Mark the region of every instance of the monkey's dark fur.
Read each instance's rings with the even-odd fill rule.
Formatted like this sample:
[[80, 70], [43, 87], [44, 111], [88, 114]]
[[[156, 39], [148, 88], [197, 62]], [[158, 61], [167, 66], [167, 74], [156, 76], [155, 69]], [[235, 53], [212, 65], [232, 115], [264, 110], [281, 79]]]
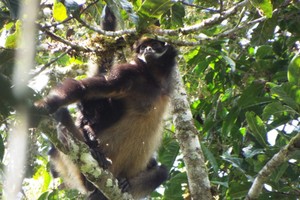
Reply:
[[[45, 109], [52, 114], [58, 110], [56, 117], [66, 128], [79, 139], [83, 140], [91, 147], [92, 151], [102, 166], [107, 166], [114, 176], [120, 180], [127, 180], [121, 189], [132, 194], [134, 198], [141, 198], [146, 196], [167, 179], [168, 171], [164, 166], [159, 166], [153, 158], [154, 153], [159, 147], [162, 134], [162, 120], [167, 107], [172, 89], [172, 73], [176, 63], [175, 59], [177, 52], [170, 44], [147, 38], [141, 40], [134, 45], [137, 55], [132, 62], [113, 66], [110, 72], [107, 76], [100, 75], [78, 81], [73, 79], [67, 79], [50, 93], [44, 100], [37, 103], [38, 107]], [[50, 154], [55, 171], [72, 187], [76, 187], [82, 192], [94, 191], [88, 199], [105, 199], [102, 193], [89, 183], [76, 167], [67, 157], [54, 148]], [[61, 107], [74, 103], [79, 102], [79, 113], [75, 127], [69, 115]], [[107, 165], [98, 155], [103, 155], [111, 159], [111, 165]]]

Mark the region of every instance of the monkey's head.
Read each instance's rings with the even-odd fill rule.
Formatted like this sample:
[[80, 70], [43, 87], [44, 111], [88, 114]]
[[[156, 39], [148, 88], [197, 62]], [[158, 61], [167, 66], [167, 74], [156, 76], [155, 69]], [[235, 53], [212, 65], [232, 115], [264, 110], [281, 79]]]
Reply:
[[151, 63], [152, 61], [156, 61], [158, 60], [166, 54], [168, 50], [170, 50], [175, 53], [171, 56], [175, 57], [176, 56], [176, 52], [174, 48], [170, 45], [168, 43], [159, 41], [154, 39], [148, 38], [141, 38], [134, 46], [134, 48], [137, 55], [137, 58], [145, 63]]

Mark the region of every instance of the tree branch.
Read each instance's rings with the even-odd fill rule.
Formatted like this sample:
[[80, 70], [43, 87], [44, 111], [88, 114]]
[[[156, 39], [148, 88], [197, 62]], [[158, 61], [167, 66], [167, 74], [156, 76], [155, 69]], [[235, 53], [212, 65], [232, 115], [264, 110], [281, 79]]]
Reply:
[[[200, 23], [195, 25], [184, 28], [176, 29], [152, 29], [148, 32], [156, 35], [162, 35], [177, 36], [180, 34], [184, 34], [186, 35], [200, 30], [219, 23], [230, 16], [234, 15], [238, 10], [239, 8], [247, 5], [249, 1], [250, 0], [244, 0], [226, 11], [222, 12], [223, 13], [214, 14], [211, 18], [204, 20]], [[101, 28], [97, 26], [92, 26], [90, 25], [78, 16], [74, 18], [84, 26], [91, 30], [92, 30], [100, 34], [111, 37], [121, 36], [131, 34], [136, 34], [136, 29], [131, 29], [115, 31], [106, 31]], [[199, 44], [195, 42], [191, 42], [187, 45], [190, 46], [197, 45]]]
[[180, 146], [183, 155], [183, 159], [185, 164], [188, 178], [189, 187], [192, 199], [199, 199], [212, 200], [212, 195], [210, 189], [210, 184], [203, 154], [200, 144], [197, 131], [193, 123], [193, 119], [188, 100], [187, 99], [187, 95], [182, 82], [180, 74], [178, 68], [176, 71], [174, 80], [176, 81], [175, 85], [175, 91], [172, 97], [173, 113], [173, 121], [175, 125], [176, 129], [176, 137]]
[[68, 144], [63, 144], [57, 137], [57, 131], [53, 130], [49, 130], [49, 125], [39, 126], [39, 127], [45, 134], [56, 147], [60, 151], [67, 155], [76, 165], [88, 180], [94, 184], [108, 199], [121, 200], [131, 200], [133, 199], [131, 195], [127, 193], [122, 193], [118, 186], [118, 182], [110, 172], [101, 168], [96, 160], [92, 156], [90, 152], [89, 148], [85, 143], [80, 141], [74, 137], [72, 133], [69, 132], [66, 128], [62, 127], [64, 125], [58, 124], [56, 128], [60, 131], [64, 131], [63, 135], [67, 137]]
[[84, 26], [91, 30], [92, 30], [100, 34], [111, 37], [115, 37], [120, 36], [134, 34], [136, 33], [136, 29], [131, 29], [115, 31], [106, 31], [101, 28], [96, 26], [92, 26], [90, 25], [82, 19], [79, 17], [75, 17], [76, 20]]
[[257, 199], [263, 187], [263, 185], [267, 180], [269, 177], [280, 165], [288, 160], [294, 151], [299, 150], [300, 150], [300, 131], [296, 136], [292, 138], [290, 142], [282, 149], [269, 160], [267, 164], [262, 168], [253, 182], [253, 183], [249, 191], [245, 200], [250, 200]]
[[38, 28], [43, 32], [53, 39], [62, 43], [66, 45], [71, 47], [73, 49], [78, 51], [89, 52], [94, 52], [95, 50], [88, 47], [84, 47], [73, 43], [65, 39], [64, 39], [57, 35], [51, 32], [44, 27], [39, 24], [37, 24]]
[[238, 10], [241, 7], [246, 6], [249, 2], [249, 0], [245, 0], [241, 2], [232, 7], [226, 11], [225, 11], [220, 14], [215, 14], [211, 17], [207, 19], [202, 21], [201, 23], [191, 26], [174, 30], [170, 29], [164, 29], [166, 30], [159, 29], [153, 30], [153, 33], [160, 35], [168, 35], [175, 36], [181, 34], [189, 34], [193, 32], [200, 31], [200, 30], [219, 23], [230, 16], [235, 14]]
[[[155, 37], [163, 41], [170, 42], [176, 45], [181, 46], [194, 46], [201, 45], [207, 41], [211, 41], [211, 40], [226, 36], [231, 33], [231, 31], [234, 31], [258, 22], [265, 20], [264, 17], [258, 19], [258, 21], [254, 20], [250, 23], [245, 24], [247, 25], [237, 27], [233, 30], [233, 29], [227, 32], [225, 32], [215, 37], [210, 37], [204, 38], [200, 40], [197, 38], [193, 38], [189, 40], [177, 40], [175, 41], [168, 39], [163, 38], [162, 36], [177, 36], [182, 34], [186, 35], [195, 32], [200, 31], [205, 28], [212, 26], [221, 22], [225, 19], [233, 15], [237, 12], [240, 7], [246, 6], [249, 2], [249, 0], [244, 0], [227, 10], [221, 13], [215, 14], [211, 17], [205, 20], [198, 24], [184, 28], [175, 29], [151, 29], [147, 31], [151, 34], [154, 34]], [[96, 25], [90, 25], [79, 16], [73, 16], [77, 21], [87, 28], [98, 33], [109, 37], [113, 37], [136, 34], [136, 29], [130, 29], [115, 31], [105, 31], [100, 27]], [[47, 30], [45, 27], [39, 26], [41, 30], [52, 38], [65, 44], [71, 47], [76, 50], [85, 51], [96, 51], [87, 47], [83, 47], [72, 43], [62, 38]]]
[[197, 5], [190, 3], [184, 0], [179, 0], [180, 3], [187, 6], [194, 7], [199, 9], [206, 10], [211, 12], [215, 12], [215, 13], [220, 11], [218, 10], [212, 9]]
[[67, 153], [73, 161], [78, 166], [80, 170], [88, 180], [92, 182], [108, 199], [123, 200], [129, 200], [134, 199], [127, 193], [122, 193], [118, 186], [118, 182], [115, 178], [110, 172], [99, 167], [98, 163], [92, 156], [87, 145], [84, 143], [73, 138], [73, 139], [69, 140], [70, 142]]
[[63, 53], [57, 57], [53, 59], [49, 62], [42, 66], [39, 70], [39, 71], [36, 72], [31, 76], [34, 77], [38, 75], [46, 69], [51, 65], [64, 56], [69, 53], [72, 49], [69, 49], [67, 50]]

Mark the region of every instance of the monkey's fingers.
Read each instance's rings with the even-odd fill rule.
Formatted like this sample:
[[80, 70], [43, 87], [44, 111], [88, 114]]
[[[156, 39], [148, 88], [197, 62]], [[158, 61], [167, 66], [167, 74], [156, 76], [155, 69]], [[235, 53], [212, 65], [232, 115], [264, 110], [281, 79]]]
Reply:
[[98, 163], [100, 167], [104, 169], [108, 169], [108, 168], [112, 163], [103, 153], [98, 150], [96, 150], [92, 148], [90, 150], [92, 155], [95, 160], [97, 160]]
[[129, 181], [125, 178], [118, 178], [118, 185], [122, 192], [125, 193], [123, 192], [128, 192], [130, 187]]

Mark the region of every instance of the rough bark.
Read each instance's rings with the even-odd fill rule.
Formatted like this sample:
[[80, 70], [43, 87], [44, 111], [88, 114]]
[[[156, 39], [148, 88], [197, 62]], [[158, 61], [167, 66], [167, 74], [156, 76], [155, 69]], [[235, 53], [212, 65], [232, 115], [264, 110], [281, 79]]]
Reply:
[[212, 199], [211, 188], [210, 184], [203, 154], [200, 144], [197, 131], [193, 123], [193, 119], [188, 100], [187, 99], [187, 95], [183, 85], [179, 71], [177, 70], [174, 75], [176, 82], [175, 91], [172, 98], [173, 112], [173, 121], [176, 127], [176, 137], [180, 146], [183, 155], [183, 159], [185, 163], [187, 173], [190, 192], [192, 199], [197, 200], [203, 199], [208, 200]]

